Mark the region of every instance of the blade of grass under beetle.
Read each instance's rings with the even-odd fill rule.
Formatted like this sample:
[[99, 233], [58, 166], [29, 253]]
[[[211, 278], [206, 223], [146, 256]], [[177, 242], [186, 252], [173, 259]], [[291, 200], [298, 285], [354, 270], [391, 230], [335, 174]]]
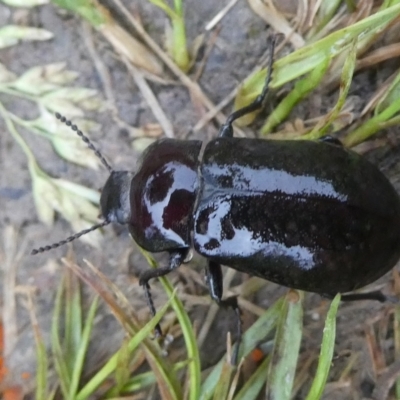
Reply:
[[266, 393], [266, 397], [271, 400], [290, 400], [296, 369], [302, 335], [303, 325], [303, 307], [302, 305], [304, 294], [298, 291], [290, 290], [285, 298], [280, 316], [275, 337], [275, 341], [272, 358], [268, 374]]
[[131, 360], [131, 354], [129, 351], [129, 340], [125, 337], [122, 342], [120, 350], [118, 353], [118, 358], [116, 367], [114, 375], [114, 379], [115, 383], [107, 392], [105, 397], [112, 398], [119, 397], [122, 389], [125, 384], [129, 379], [130, 371], [129, 367]]
[[[189, 317], [182, 303], [176, 295], [171, 302], [171, 305], [175, 312], [182, 330], [182, 332], [185, 342], [188, 359], [190, 360], [188, 368], [189, 372], [189, 379], [190, 383], [189, 390], [189, 399], [194, 400], [198, 400], [200, 395], [201, 375], [200, 357], [195, 334]], [[169, 298], [174, 291], [170, 282], [166, 277], [159, 278], [159, 279], [165, 291], [168, 294]], [[156, 267], [157, 263], [151, 255], [142, 249], [140, 249], [150, 266]]]
[[[132, 337], [140, 331], [139, 325], [136, 321], [137, 317], [133, 315], [127, 314], [114, 298], [115, 290], [112, 289], [112, 285], [106, 284], [107, 279], [101, 278], [102, 286], [96, 281], [91, 278], [88, 274], [77, 265], [65, 259], [61, 259], [65, 266], [73, 270], [75, 274], [97, 293], [103, 299], [114, 315], [117, 320]], [[141, 342], [145, 351], [145, 356], [156, 376], [159, 389], [165, 399], [173, 399], [182, 397], [181, 393], [182, 389], [177, 376], [174, 372], [167, 360], [162, 357], [160, 349], [156, 344], [146, 337]], [[95, 272], [95, 268], [86, 262], [90, 267], [91, 270]], [[109, 373], [115, 371], [112, 367]], [[85, 390], [88, 390], [88, 385], [86, 385]], [[98, 384], [102, 383], [101, 379]], [[106, 285], [105, 289], [102, 285]], [[124, 303], [126, 304], [127, 300]]]
[[[149, 371], [132, 377], [129, 380], [124, 386], [120, 394], [128, 394], [137, 391], [142, 390], [147, 387], [157, 383], [155, 376], [153, 371]], [[190, 361], [186, 359], [185, 361], [179, 362], [173, 365], [173, 370], [176, 372], [182, 369], [187, 367]]]
[[85, 320], [83, 329], [79, 345], [77, 349], [72, 372], [71, 383], [69, 390], [69, 399], [73, 400], [76, 396], [84, 365], [85, 359], [89, 345], [94, 321], [97, 309], [99, 296], [96, 296], [91, 303], [88, 313], [85, 316]]
[[44, 399], [47, 397], [48, 381], [47, 370], [48, 372], [48, 358], [45, 345], [37, 326], [36, 326], [36, 330], [34, 327], [34, 332], [36, 348], [37, 367], [36, 376], [36, 389], [35, 393], [36, 395], [36, 399]]
[[67, 270], [65, 284], [65, 298], [64, 307], [65, 325], [64, 336], [65, 334], [64, 344], [65, 350], [64, 355], [66, 359], [67, 366], [70, 372], [69, 376], [72, 376], [78, 348], [81, 341], [82, 327], [82, 313], [81, 294], [77, 277], [69, 270]]
[[[90, 380], [79, 392], [76, 397], [76, 400], [84, 400], [95, 392], [95, 391], [116, 369], [118, 365], [119, 355], [120, 350], [118, 350], [108, 361]], [[123, 351], [128, 351], [131, 353], [141, 344], [143, 340], [150, 336], [155, 327], [159, 322], [171, 304], [172, 301], [175, 296], [175, 292], [174, 292], [167, 302], [147, 324], [141, 329], [130, 339], [127, 347], [122, 347]], [[180, 398], [174, 395], [170, 398]]]
[[60, 338], [60, 334], [59, 330], [62, 307], [62, 297], [64, 290], [66, 276], [64, 276], [57, 290], [52, 320], [51, 337], [52, 350], [55, 368], [58, 375], [59, 382], [61, 391], [64, 398], [68, 398], [68, 389], [70, 385], [71, 378], [68, 370], [64, 356]]
[[235, 373], [236, 367], [231, 364], [230, 361], [225, 358], [225, 362], [223, 363], [220, 378], [217, 385], [213, 396], [213, 400], [227, 399], [233, 374]]
[[323, 393], [326, 383], [331, 365], [333, 355], [336, 333], [336, 316], [341, 297], [340, 294], [337, 294], [331, 304], [326, 318], [324, 330], [318, 365], [316, 373], [310, 390], [305, 400], [316, 400], [320, 399]]
[[45, 344], [41, 335], [35, 312], [33, 302], [32, 295], [29, 291], [27, 294], [28, 309], [34, 337], [35, 343], [37, 365], [36, 378], [36, 389], [35, 391], [36, 399], [46, 399], [48, 395], [48, 368], [49, 362], [48, 358]]
[[[283, 298], [278, 300], [270, 307], [265, 312], [243, 335], [239, 353], [239, 359], [248, 355], [259, 343], [263, 341], [276, 325], [279, 318], [283, 300]], [[199, 400], [206, 400], [211, 399], [220, 378], [220, 377], [225, 356], [213, 369], [206, 379], [201, 388]]]
[[270, 362], [271, 360], [271, 356], [267, 356], [263, 361], [256, 370], [245, 383], [235, 397], [234, 400], [256, 400], [258, 397], [262, 388], [265, 384]]

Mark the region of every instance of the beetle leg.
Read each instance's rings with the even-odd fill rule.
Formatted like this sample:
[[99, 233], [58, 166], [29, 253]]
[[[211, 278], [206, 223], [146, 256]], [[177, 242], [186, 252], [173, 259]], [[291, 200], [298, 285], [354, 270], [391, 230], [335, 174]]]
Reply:
[[222, 300], [223, 290], [223, 277], [221, 267], [221, 265], [213, 261], [208, 260], [206, 271], [206, 277], [209, 288], [209, 292], [211, 297], [219, 306], [232, 308], [235, 312], [237, 321], [237, 344], [233, 351], [231, 361], [232, 366], [237, 364], [239, 346], [240, 346], [242, 335], [242, 329], [241, 316], [240, 309], [238, 304], [237, 297], [233, 296], [226, 299]]
[[373, 291], [371, 292], [361, 293], [345, 294], [341, 296], [341, 300], [344, 301], [348, 301], [369, 300], [375, 300], [383, 303], [384, 302], [399, 303], [399, 300], [393, 296], [390, 296], [386, 295], [380, 291]]
[[276, 41], [276, 37], [272, 36], [270, 40], [269, 47], [269, 58], [268, 71], [264, 86], [261, 93], [257, 97], [252, 103], [242, 108], [237, 110], [229, 115], [225, 123], [221, 127], [219, 131], [218, 137], [233, 137], [233, 132], [232, 123], [237, 119], [247, 114], [251, 113], [260, 109], [263, 105], [265, 99], [268, 93], [269, 85], [271, 80], [273, 63], [274, 59], [274, 53]]
[[[371, 300], [378, 301], [383, 303], [384, 302], [388, 302], [392, 303], [399, 304], [399, 299], [393, 296], [386, 295], [380, 291], [374, 291], [370, 292], [360, 293], [355, 293], [343, 294], [341, 297], [341, 301], [350, 301]], [[328, 294], [324, 294], [323, 297], [326, 297], [330, 299], [333, 299], [335, 295]]]
[[[188, 249], [179, 250], [170, 252], [170, 256], [169, 265], [166, 267], [148, 270], [144, 272], [141, 276], [139, 280], [139, 285], [144, 288], [146, 300], [149, 308], [153, 317], [156, 315], [156, 311], [150, 290], [149, 280], [155, 278], [161, 277], [166, 275], [181, 265], [185, 259], [188, 253]], [[156, 337], [162, 336], [161, 326], [158, 323], [155, 328]]]
[[317, 140], [325, 142], [342, 147], [343, 147], [343, 143], [338, 139], [330, 135], [326, 135], [321, 137]]

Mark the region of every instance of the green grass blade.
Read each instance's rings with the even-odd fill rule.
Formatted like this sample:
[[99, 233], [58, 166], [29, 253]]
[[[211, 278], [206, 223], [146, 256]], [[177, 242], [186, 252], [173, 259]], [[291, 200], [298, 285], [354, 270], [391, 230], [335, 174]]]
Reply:
[[307, 96], [313, 90], [318, 87], [328, 68], [330, 63], [330, 58], [327, 54], [320, 64], [316, 66], [314, 70], [311, 71], [309, 75], [295, 83], [293, 90], [285, 97], [269, 116], [266, 122], [260, 130], [261, 134], [264, 135], [270, 132], [287, 117], [294, 107], [297, 104]]
[[36, 355], [37, 360], [36, 383], [36, 392], [35, 390], [36, 399], [45, 399], [47, 396], [48, 383], [47, 380], [48, 358], [47, 356], [46, 347], [42, 339], [37, 327], [36, 326], [35, 333]]
[[324, 38], [315, 43], [308, 45], [276, 61], [274, 65], [274, 75], [271, 83], [271, 87], [279, 87], [306, 73], [311, 71], [323, 62], [327, 54], [332, 58], [347, 50], [354, 40], [360, 36], [372, 35], [380, 31], [400, 15], [400, 3], [378, 12], [352, 25], [332, 33]]
[[375, 109], [375, 115], [379, 114], [392, 104], [395, 101], [400, 98], [400, 69], [399, 71], [386, 93], [386, 94], [378, 103]]
[[97, 309], [98, 301], [98, 297], [95, 297], [91, 304], [88, 314], [85, 317], [85, 321], [84, 328], [82, 333], [81, 340], [78, 350], [76, 354], [69, 392], [69, 399], [75, 399], [84, 365], [84, 363], [88, 348], [91, 336], [93, 324]]
[[172, 45], [170, 51], [173, 59], [182, 71], [186, 72], [189, 68], [190, 64], [190, 60], [187, 48], [186, 32], [182, 0], [174, 0], [174, 10], [167, 4], [165, 0], [148, 0], [153, 4], [163, 10], [171, 20], [172, 26]]
[[[171, 302], [171, 305], [175, 312], [182, 330], [187, 352], [187, 356], [190, 361], [188, 367], [190, 385], [189, 388], [189, 399], [194, 400], [198, 400], [200, 394], [201, 376], [201, 371], [199, 351], [198, 349], [196, 337], [189, 317], [182, 303], [176, 295]], [[172, 296], [173, 290], [172, 285], [166, 277], [160, 278], [160, 280], [168, 296]], [[157, 264], [151, 255], [143, 250], [141, 250], [147, 261], [154, 268]]]
[[[327, 62], [327, 58], [330, 60], [344, 52], [351, 46], [354, 40], [362, 38], [359, 42], [361, 48], [368, 39], [379, 33], [395, 19], [399, 17], [400, 13], [400, 0], [395, 1], [382, 5], [381, 10], [370, 16], [354, 24], [340, 30], [336, 31], [314, 43], [309, 44], [286, 56], [276, 61], [273, 67], [274, 71], [270, 87], [277, 88], [302, 76], [324, 66]], [[243, 93], [247, 93], [248, 102], [246, 104], [251, 103], [261, 91], [265, 81], [266, 73], [266, 68], [261, 71], [257, 71], [255, 79], [252, 75], [246, 79], [242, 89], [238, 96], [243, 96]], [[247, 88], [248, 83], [251, 86]], [[238, 104], [242, 102], [241, 99]]]
[[302, 335], [303, 323], [303, 307], [302, 303], [304, 295], [302, 292], [290, 291], [286, 297], [282, 307], [282, 310], [276, 333], [275, 342], [272, 361], [270, 365], [269, 377], [267, 385], [267, 398], [279, 400], [290, 400], [296, 369]]
[[319, 359], [316, 375], [315, 376], [310, 390], [305, 400], [316, 400], [320, 399], [323, 393], [328, 376], [331, 365], [335, 342], [336, 332], [336, 316], [341, 297], [338, 293], [332, 302], [326, 318], [322, 342]]
[[375, 109], [375, 115], [366, 121], [360, 126], [344, 138], [343, 142], [345, 145], [350, 147], [362, 142], [381, 130], [386, 127], [392, 126], [396, 124], [398, 116], [397, 115], [400, 111], [400, 72], [399, 72], [384, 97], [380, 100]]
[[[130, 378], [128, 382], [126, 383], [121, 391], [122, 394], [127, 394], [131, 393], [135, 391], [143, 390], [143, 389], [156, 383], [156, 378], [153, 371], [149, 371], [135, 376]], [[182, 369], [182, 368], [186, 368], [190, 360], [179, 362], [173, 365], [174, 373]]]
[[[282, 306], [283, 298], [281, 298], [272, 305], [244, 334], [242, 338], [242, 341], [239, 353], [239, 358], [247, 356], [275, 327], [279, 318]], [[220, 378], [223, 365], [225, 361], [225, 356], [214, 368], [203, 384], [201, 388], [200, 400], [204, 400], [211, 399]]]
[[182, 1], [183, 0], [174, 0], [175, 9], [177, 14], [178, 14], [178, 18], [172, 19], [173, 35], [173, 57], [176, 63], [184, 72], [188, 71], [190, 64], [190, 59], [189, 54], [187, 49], [186, 32]]
[[65, 349], [65, 354], [67, 365], [69, 369], [69, 376], [72, 376], [75, 368], [75, 362], [82, 335], [82, 311], [81, 294], [79, 282], [75, 275], [69, 270], [67, 270], [66, 278], [65, 305], [65, 340], [63, 345]]
[[237, 368], [234, 366], [225, 358], [225, 360], [223, 363], [220, 377], [216, 386], [215, 391], [213, 397], [214, 400], [227, 399], [231, 384], [232, 378]]
[[[262, 69], [255, 72], [247, 77], [239, 88], [236, 96], [234, 102], [234, 110], [237, 110], [247, 106], [261, 93], [263, 88], [265, 84], [266, 73], [266, 69]], [[246, 126], [253, 122], [258, 112], [256, 111], [245, 115], [238, 119], [235, 123], [239, 126]]]
[[106, 23], [106, 17], [104, 13], [100, 9], [94, 5], [92, 0], [52, 0], [53, 3], [61, 7], [77, 13], [91, 24], [96, 27], [98, 27]]
[[310, 133], [301, 137], [302, 139], [307, 140], [315, 140], [325, 135], [327, 131], [331, 125], [335, 120], [339, 114], [345, 103], [351, 84], [356, 63], [357, 49], [357, 41], [355, 40], [352, 47], [349, 52], [348, 56], [346, 57], [341, 76], [340, 85], [339, 97], [337, 102], [331, 111], [323, 118], [320, 121], [313, 129]]
[[68, 395], [71, 377], [70, 377], [68, 368], [66, 364], [59, 333], [62, 308], [62, 296], [64, 292], [65, 278], [64, 274], [64, 278], [60, 284], [57, 291], [52, 319], [51, 338], [52, 350], [55, 368], [57, 372], [61, 391], [65, 399], [68, 398]]
[[[95, 391], [117, 368], [119, 356], [119, 350], [109, 360], [90, 380], [79, 392], [76, 397], [76, 400], [83, 400], [92, 395]], [[175, 296], [175, 291], [166, 304], [161, 309], [152, 319], [129, 340], [128, 350], [131, 354], [148, 336], [150, 336], [155, 327], [170, 306]], [[168, 384], [168, 378], [166, 378], [164, 383]], [[171, 387], [171, 393], [175, 393]], [[174, 398], [178, 398], [177, 396], [173, 396]], [[123, 351], [126, 351], [125, 346]]]
[[307, 35], [308, 42], [314, 42], [319, 39], [321, 31], [331, 20], [337, 11], [338, 8], [341, 4], [342, 0], [323, 0], [318, 11], [316, 24], [311, 28]]
[[271, 358], [271, 356], [267, 356], [262, 362], [257, 369], [245, 383], [235, 397], [234, 400], [256, 400], [258, 397], [262, 388], [265, 384]]

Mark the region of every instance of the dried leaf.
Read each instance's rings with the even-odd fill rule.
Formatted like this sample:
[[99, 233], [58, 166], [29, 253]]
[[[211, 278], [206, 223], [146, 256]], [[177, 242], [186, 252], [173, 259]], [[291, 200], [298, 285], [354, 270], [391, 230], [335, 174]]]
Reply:
[[38, 66], [30, 69], [20, 76], [16, 81], [12, 83], [12, 87], [17, 90], [22, 92], [27, 93], [34, 95], [40, 95], [47, 92], [57, 89], [59, 86], [47, 80], [47, 66]]
[[70, 118], [83, 117], [84, 113], [80, 107], [76, 106], [71, 102], [67, 100], [61, 99], [54, 99], [50, 96], [45, 96], [41, 98], [41, 104], [50, 111], [55, 112], [59, 112], [60, 114], [68, 116]]
[[65, 88], [58, 88], [41, 96], [40, 103], [48, 109], [71, 117], [83, 117], [83, 112], [81, 108], [95, 110], [100, 108], [103, 106], [103, 102], [96, 96], [97, 92], [91, 89], [79, 87], [76, 88], [69, 87]]
[[298, 49], [304, 46], [305, 42], [302, 36], [295, 32], [294, 28], [280, 12], [266, 3], [261, 0], [247, 0], [252, 10], [270, 25], [274, 28], [274, 30], [283, 34], [288, 41], [290, 41], [294, 48]]
[[20, 40], [25, 41], [42, 41], [51, 39], [54, 35], [52, 33], [44, 29], [29, 27], [20, 26], [14, 25], [7, 25], [0, 29], [0, 49], [11, 46], [17, 44]]
[[110, 23], [106, 24], [99, 29], [109, 42], [113, 45], [117, 52], [125, 56], [134, 64], [156, 75], [162, 75], [162, 67], [156, 57], [143, 45], [139, 42], [130, 34], [115, 23]]
[[59, 203], [58, 194], [55, 189], [51, 182], [47, 178], [46, 176], [42, 176], [38, 174], [32, 174], [32, 181], [34, 202], [38, 215], [40, 221], [50, 226], [52, 225], [54, 220], [55, 210], [54, 204]]
[[0, 83], [6, 83], [11, 82], [16, 79], [17, 76], [12, 72], [7, 69], [1, 62], [0, 65]]
[[48, 64], [44, 66], [43, 75], [44, 80], [58, 85], [62, 85], [73, 82], [79, 75], [77, 72], [73, 71], [66, 70], [66, 64], [67, 63], [63, 62]]
[[[61, 179], [57, 179], [57, 185], [61, 188], [66, 190], [73, 194], [89, 201], [97, 205], [99, 204], [100, 200], [100, 195], [98, 191], [86, 187], [75, 183], [68, 180]], [[97, 217], [97, 212], [96, 215]]]
[[69, 100], [74, 103], [78, 103], [91, 97], [95, 96], [98, 93], [95, 90], [81, 87], [64, 87], [53, 91], [45, 96], [52, 99], [64, 99]]

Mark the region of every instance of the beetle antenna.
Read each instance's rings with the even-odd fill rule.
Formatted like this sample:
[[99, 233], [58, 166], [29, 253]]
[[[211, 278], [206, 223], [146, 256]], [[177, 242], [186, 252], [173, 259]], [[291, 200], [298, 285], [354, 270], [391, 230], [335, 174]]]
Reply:
[[41, 253], [51, 250], [66, 244], [88, 233], [98, 229], [105, 226], [111, 222], [106, 220], [91, 227], [74, 234], [66, 239], [56, 243], [42, 247], [40, 247], [31, 251], [31, 255], [35, 255]]
[[114, 171], [101, 153], [93, 144], [88, 137], [83, 134], [83, 133], [78, 127], [65, 117], [60, 114], [61, 113], [56, 112], [55, 115], [57, 119], [64, 123], [68, 126], [74, 131], [75, 131], [77, 135], [81, 137], [81, 138], [95, 154], [100, 160], [110, 173]]

